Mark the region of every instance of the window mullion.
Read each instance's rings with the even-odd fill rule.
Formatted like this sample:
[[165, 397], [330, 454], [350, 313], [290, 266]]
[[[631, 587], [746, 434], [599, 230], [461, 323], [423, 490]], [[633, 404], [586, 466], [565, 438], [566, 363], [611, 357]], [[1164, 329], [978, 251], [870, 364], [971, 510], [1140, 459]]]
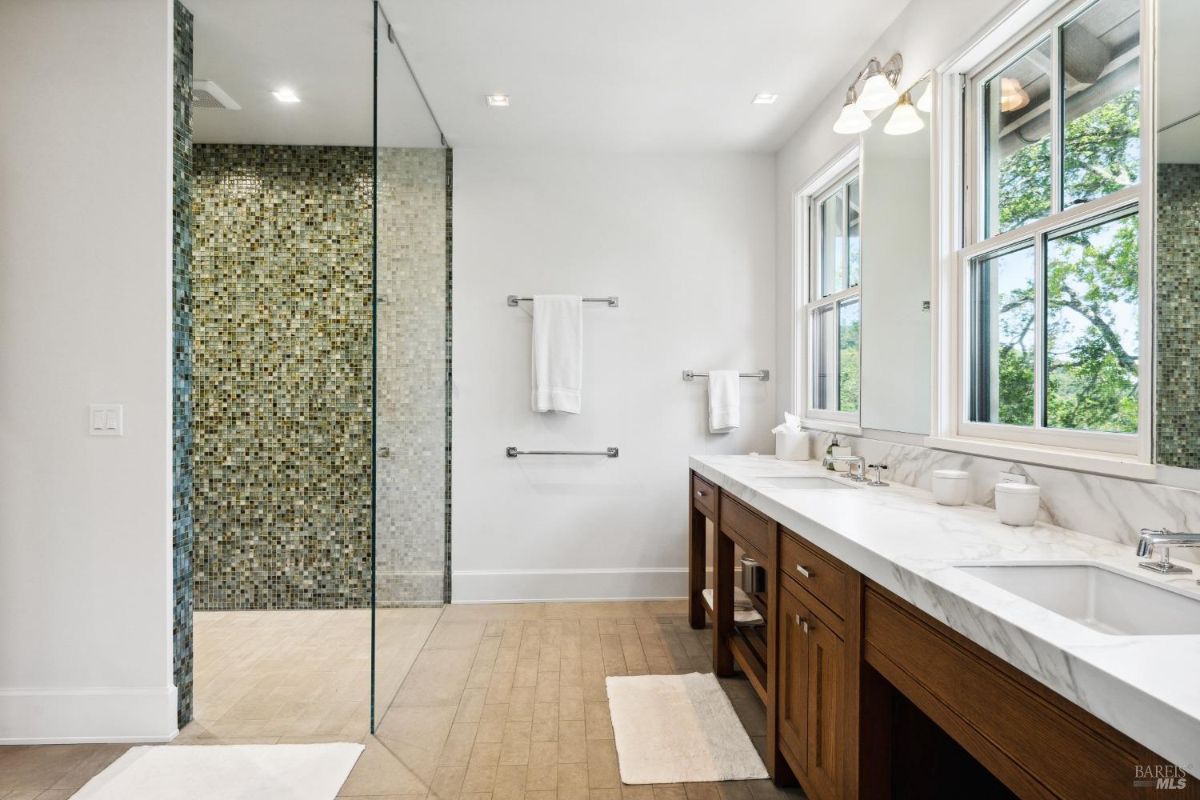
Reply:
[[1051, 53], [1050, 99], [1051, 149], [1051, 216], [1063, 210], [1063, 159], [1065, 134], [1063, 126], [1064, 114], [1063, 98], [1064, 94], [1064, 71], [1062, 67], [1062, 28], [1055, 27], [1050, 35]]
[[1046, 370], [1048, 354], [1046, 322], [1046, 232], [1040, 232], [1034, 240], [1035, 279], [1034, 370], [1034, 429], [1046, 428], [1046, 405], [1047, 399]]

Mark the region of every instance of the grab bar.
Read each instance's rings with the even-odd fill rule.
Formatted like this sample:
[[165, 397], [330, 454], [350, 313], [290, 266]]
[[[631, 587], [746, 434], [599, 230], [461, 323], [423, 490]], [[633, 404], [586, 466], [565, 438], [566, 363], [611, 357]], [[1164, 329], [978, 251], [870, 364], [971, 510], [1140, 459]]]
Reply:
[[560, 450], [534, 451], [519, 450], [516, 446], [510, 446], [506, 448], [506, 456], [509, 458], [515, 458], [521, 455], [554, 455], [605, 456], [609, 458], [617, 458], [620, 450], [616, 447], [608, 447], [602, 451], [564, 451]]
[[[756, 378], [762, 381], [769, 381], [770, 377], [770, 370], [761, 370], [754, 372], [740, 372], [738, 377], [747, 378]], [[691, 381], [698, 377], [709, 377], [709, 373], [705, 372], [698, 372], [691, 370], [684, 370], [682, 374], [684, 381]]]

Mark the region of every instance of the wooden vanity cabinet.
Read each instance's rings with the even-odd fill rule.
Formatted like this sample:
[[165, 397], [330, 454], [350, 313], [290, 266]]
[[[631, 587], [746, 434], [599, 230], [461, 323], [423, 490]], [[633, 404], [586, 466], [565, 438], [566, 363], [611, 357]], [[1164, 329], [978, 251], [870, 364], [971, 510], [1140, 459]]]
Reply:
[[826, 613], [815, 610], [821, 604], [802, 590], [795, 590], [785, 585], [780, 593], [778, 616], [778, 674], [777, 709], [778, 739], [785, 758], [809, 797], [825, 800], [842, 796], [843, 767], [841, 762], [844, 737], [844, 695], [845, 642], [827, 621]]
[[[869, 580], [811, 542], [694, 473], [689, 476], [691, 621], [699, 629], [708, 613], [700, 598], [706, 567], [704, 526], [710, 521], [715, 529], [714, 581], [718, 610], [714, 611], [714, 671], [723, 675], [740, 666], [767, 707], [767, 768], [776, 784], [787, 785], [794, 777], [812, 800], [889, 800], [912, 797], [1126, 798], [1200, 798], [1200, 781], [1190, 776], [1165, 791], [1134, 785], [1138, 768], [1169, 762], [901, 598]], [[768, 591], [757, 601], [766, 621], [766, 660], [755, 658], [732, 623], [734, 545], [746, 550], [768, 568]]]

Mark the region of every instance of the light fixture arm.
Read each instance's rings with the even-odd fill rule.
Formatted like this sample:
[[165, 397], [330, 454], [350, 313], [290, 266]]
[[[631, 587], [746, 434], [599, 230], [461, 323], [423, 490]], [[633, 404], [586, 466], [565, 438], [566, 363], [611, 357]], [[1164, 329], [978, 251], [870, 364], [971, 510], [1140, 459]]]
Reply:
[[869, 77], [875, 74], [882, 74], [893, 88], [897, 88], [899, 78], [903, 68], [903, 59], [900, 53], [896, 52], [889, 58], [887, 62], [881, 65], [878, 59], [872, 57], [851, 84], [850, 88], [857, 96], [857, 88]]

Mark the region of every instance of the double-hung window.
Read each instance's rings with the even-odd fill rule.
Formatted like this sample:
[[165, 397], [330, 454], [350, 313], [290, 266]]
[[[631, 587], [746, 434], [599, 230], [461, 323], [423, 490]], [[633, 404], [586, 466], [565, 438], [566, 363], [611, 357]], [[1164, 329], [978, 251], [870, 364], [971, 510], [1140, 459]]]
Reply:
[[1147, 458], [1149, 359], [1143, 357], [1150, 299], [1146, 292], [1143, 93], [1139, 0], [1093, 0], [1064, 7], [1027, 37], [966, 79], [964, 86], [963, 245], [957, 259], [959, 351], [956, 435]]
[[807, 266], [800, 276], [806, 283], [800, 323], [806, 328], [800, 339], [804, 348], [803, 383], [805, 416], [810, 419], [820, 419], [857, 425], [859, 417], [861, 304], [860, 297], [861, 260], [859, 207], [860, 203], [859, 177], [856, 165], [851, 171], [843, 173], [821, 192], [804, 197], [799, 224], [806, 226], [806, 248], [802, 255]]

